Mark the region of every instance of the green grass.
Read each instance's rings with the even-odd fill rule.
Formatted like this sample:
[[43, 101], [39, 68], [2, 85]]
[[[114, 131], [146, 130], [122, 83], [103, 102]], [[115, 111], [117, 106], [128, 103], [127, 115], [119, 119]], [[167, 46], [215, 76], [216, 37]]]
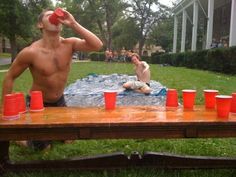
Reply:
[[[53, 147], [49, 152], [36, 152], [28, 148], [22, 148], [17, 146], [12, 143], [10, 148], [11, 156], [10, 158], [17, 161], [19, 160], [44, 159], [59, 159], [74, 156], [82, 156], [123, 151], [127, 154], [137, 151], [141, 153], [147, 151], [153, 151], [192, 155], [215, 156], [221, 156], [236, 157], [236, 138], [227, 138], [225, 139], [213, 138], [207, 139], [156, 139], [146, 140], [142, 139], [138, 140], [81, 140], [76, 141], [72, 144], [63, 144], [59, 142], [54, 142]], [[203, 89], [218, 89], [221, 94], [226, 94], [228, 95], [236, 91], [236, 76], [232, 76], [204, 71], [194, 70], [184, 68], [168, 67], [161, 67], [158, 65], [151, 65], [152, 80], [158, 81], [163, 85], [169, 88], [177, 88], [179, 95], [179, 101], [181, 102], [182, 98], [181, 89], [197, 89], [197, 104], [203, 104]], [[33, 177], [50, 176], [64, 176], [103, 177], [116, 177], [174, 177], [185, 176], [196, 177], [200, 176], [213, 177], [236, 177], [236, 170], [160, 170], [140, 168], [138, 169], [127, 169], [115, 171], [107, 171], [93, 172], [89, 171], [85, 172], [73, 171], [34, 172], [12, 173], [5, 174], [4, 177], [15, 176]], [[133, 74], [133, 67], [131, 64], [123, 63], [114, 63], [90, 62], [88, 63], [73, 63], [68, 81], [68, 85], [74, 82], [78, 79], [82, 78], [91, 73], [102, 74], [110, 74], [114, 73], [127, 74]], [[32, 80], [29, 72], [27, 69], [16, 81], [14, 89], [16, 91], [24, 91], [26, 94], [29, 89]], [[5, 73], [0, 73], [0, 81], [1, 83]]]
[[3, 58], [7, 58], [11, 57], [11, 54], [9, 53], [0, 53], [0, 59]]
[[7, 70], [10, 66], [10, 64], [6, 64], [8, 65], [0, 65], [0, 70]]

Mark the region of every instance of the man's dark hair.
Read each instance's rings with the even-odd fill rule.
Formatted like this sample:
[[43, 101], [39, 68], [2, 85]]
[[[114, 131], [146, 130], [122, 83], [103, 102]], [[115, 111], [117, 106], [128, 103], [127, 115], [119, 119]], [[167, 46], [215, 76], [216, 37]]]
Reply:
[[[45, 9], [39, 14], [37, 23], [41, 23], [44, 16], [47, 11], [54, 11], [51, 9]], [[41, 33], [42, 31], [42, 29], [40, 28]]]
[[45, 9], [39, 14], [38, 19], [38, 23], [42, 22], [42, 20], [44, 16], [47, 11], [54, 11], [51, 9]]

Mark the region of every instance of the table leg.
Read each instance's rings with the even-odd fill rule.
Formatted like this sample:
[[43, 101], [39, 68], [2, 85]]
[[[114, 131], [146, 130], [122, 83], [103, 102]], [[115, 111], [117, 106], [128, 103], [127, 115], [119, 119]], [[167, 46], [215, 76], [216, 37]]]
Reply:
[[9, 159], [9, 141], [0, 141], [0, 175], [4, 173], [5, 172], [7, 163]]

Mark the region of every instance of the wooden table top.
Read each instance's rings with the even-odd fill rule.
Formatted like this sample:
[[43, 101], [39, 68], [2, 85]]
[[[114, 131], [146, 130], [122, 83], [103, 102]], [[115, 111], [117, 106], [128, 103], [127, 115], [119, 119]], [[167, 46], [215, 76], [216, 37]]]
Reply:
[[[193, 110], [185, 110], [181, 107], [175, 108], [170, 108], [155, 106], [118, 106], [115, 110], [108, 111], [101, 107], [90, 107], [86, 108], [72, 107], [47, 107], [44, 111], [38, 112], [28, 112], [24, 114], [21, 114], [19, 119], [15, 120], [6, 120], [0, 119], [0, 128], [8, 128], [45, 127], [49, 128], [52, 127], [85, 127], [92, 126], [96, 127], [103, 126], [122, 126], [153, 125], [165, 125], [169, 124], [182, 125], [195, 124], [193, 125], [206, 124], [222, 124], [226, 125], [229, 124], [236, 125], [236, 114], [230, 113], [230, 117], [225, 119], [221, 118], [218, 118], [215, 110], [207, 110], [202, 106], [195, 106]], [[0, 113], [0, 117], [2, 117], [2, 113]]]

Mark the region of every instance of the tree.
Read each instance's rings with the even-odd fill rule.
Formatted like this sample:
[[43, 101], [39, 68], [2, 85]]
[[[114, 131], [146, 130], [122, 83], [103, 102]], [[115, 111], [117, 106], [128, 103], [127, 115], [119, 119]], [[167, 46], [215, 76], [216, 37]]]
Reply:
[[118, 49], [122, 49], [124, 47], [127, 49], [132, 49], [134, 45], [136, 45], [138, 41], [139, 34], [138, 32], [138, 28], [135, 22], [132, 18], [122, 18], [114, 25], [112, 29], [113, 33], [112, 37], [113, 39], [113, 44], [114, 48]]
[[112, 48], [112, 28], [115, 23], [122, 15], [122, 10], [124, 7], [122, 1], [118, 0], [99, 0], [95, 1], [91, 0], [88, 0], [88, 4], [87, 9], [88, 7], [90, 11], [90, 15], [92, 15], [95, 20], [97, 24], [103, 41], [105, 46], [110, 49]]
[[172, 43], [173, 29], [173, 18], [171, 17], [169, 18], [164, 20], [156, 24], [152, 29], [148, 37], [148, 43], [151, 43], [157, 45], [162, 46], [163, 49], [165, 49], [165, 51], [171, 51], [172, 47]]
[[137, 0], [129, 1], [129, 0], [125, 2], [128, 4], [128, 8], [126, 10], [126, 14], [132, 18], [136, 21], [139, 29], [139, 40], [138, 38], [139, 46], [139, 53], [141, 56], [142, 49], [145, 43], [147, 37], [153, 26], [161, 20], [162, 20], [167, 17], [166, 16], [168, 13], [168, 9], [166, 6], [162, 5], [157, 1], [159, 0]]
[[[10, 0], [12, 1], [5, 0], [1, 0], [0, 3], [0, 13], [1, 19], [0, 32], [3, 36], [7, 37], [10, 41], [11, 49], [11, 54], [12, 62], [15, 57], [17, 53], [17, 43], [16, 39], [19, 37], [23, 39], [25, 39], [33, 36], [32, 29], [33, 21], [36, 13], [35, 12], [35, 8], [37, 7], [38, 8], [37, 4], [38, 4], [42, 5], [45, 1], [47, 4], [51, 1], [47, 0], [41, 0], [43, 1], [34, 0]], [[35, 6], [30, 6], [33, 5]], [[42, 10], [41, 8], [40, 11]]]
[[15, 58], [17, 52], [16, 43], [16, 38], [17, 36], [28, 37], [29, 35], [27, 31], [30, 27], [31, 19], [29, 18], [29, 14], [27, 11], [26, 7], [25, 7], [21, 4], [19, 0], [14, 0], [10, 1], [6, 0], [1, 0], [0, 3], [0, 11], [1, 21], [0, 32], [1, 34], [9, 39], [11, 47], [11, 51], [12, 61], [14, 57]]

